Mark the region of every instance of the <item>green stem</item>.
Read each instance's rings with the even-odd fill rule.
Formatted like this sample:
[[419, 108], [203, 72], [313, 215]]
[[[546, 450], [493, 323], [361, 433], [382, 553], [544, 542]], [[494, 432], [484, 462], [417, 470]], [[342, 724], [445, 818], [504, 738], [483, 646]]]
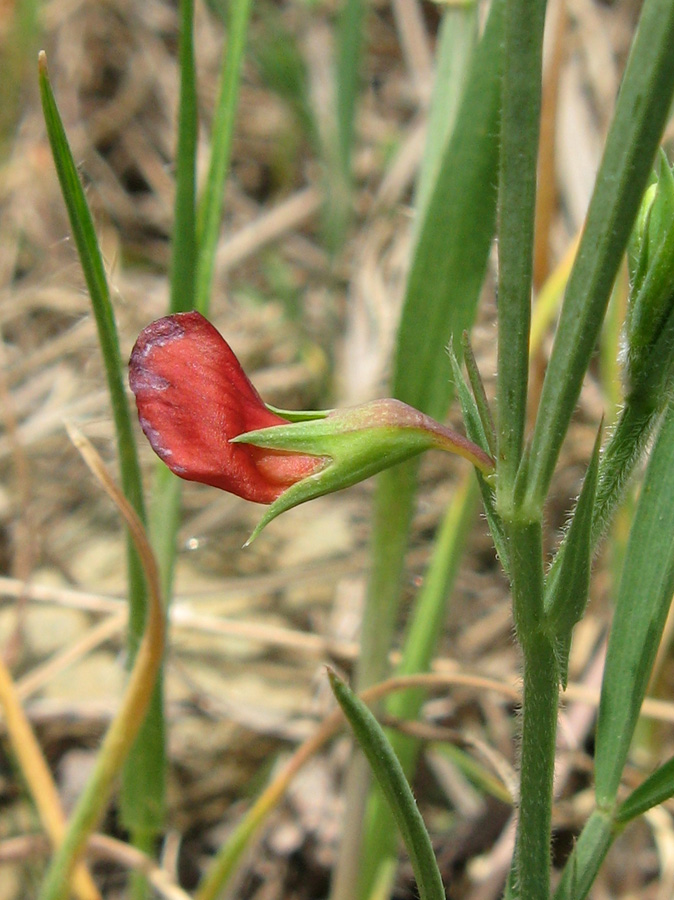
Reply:
[[524, 646], [535, 639], [543, 624], [543, 570], [542, 531], [540, 522], [514, 522], [507, 526], [512, 585], [513, 605], [513, 614], [518, 640]]
[[499, 499], [509, 504], [516, 472], [521, 458], [526, 414], [529, 340], [533, 267], [534, 222], [541, 94], [542, 41], [546, 0], [507, 0], [505, 23], [505, 60], [502, 84], [501, 141], [498, 244], [499, 249], [498, 388]]
[[542, 532], [540, 522], [514, 521], [508, 524], [514, 617], [517, 634], [523, 653], [522, 736], [520, 770], [520, 806], [515, 861], [519, 897], [523, 900], [548, 900], [550, 889], [550, 832], [559, 685], [559, 672], [553, 640], [546, 634], [543, 610], [543, 583]]
[[550, 851], [551, 815], [558, 702], [558, 672], [553, 643], [541, 631], [523, 642], [524, 661], [520, 795], [519, 821], [515, 856], [520, 900], [547, 900], [550, 894]]

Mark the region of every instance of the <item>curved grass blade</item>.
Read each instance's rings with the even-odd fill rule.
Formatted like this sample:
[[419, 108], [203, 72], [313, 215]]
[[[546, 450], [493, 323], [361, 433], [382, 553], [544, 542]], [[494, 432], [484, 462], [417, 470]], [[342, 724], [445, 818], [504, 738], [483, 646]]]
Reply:
[[141, 478], [130, 414], [122, 379], [122, 364], [117, 333], [107, 281], [91, 215], [50, 85], [45, 54], [41, 52], [39, 58], [39, 82], [44, 116], [55, 165], [79, 256], [92, 304], [108, 385], [115, 426], [123, 491], [142, 520], [144, 516]]
[[411, 790], [398, 759], [387, 740], [381, 727], [374, 716], [367, 707], [332, 670], [328, 669], [328, 675], [333, 692], [353, 730], [355, 737], [366, 756], [374, 774], [391, 808], [410, 856], [421, 900], [445, 900], [445, 892], [429, 836]]
[[[441, 421], [451, 400], [450, 367], [444, 348], [452, 340], [459, 353], [462, 330], [471, 328], [495, 230], [501, 66], [503, 55], [503, 0], [493, 1], [482, 38], [473, 52], [455, 125], [441, 155], [441, 163], [420, 223], [407, 283], [393, 366], [392, 395]], [[381, 679], [385, 672], [401, 592], [402, 576], [416, 489], [416, 463], [412, 461], [380, 474], [374, 504], [372, 540], [372, 566], [361, 632], [361, 653], [355, 678], [359, 691]], [[352, 900], [357, 889], [357, 862], [369, 774], [362, 760], [355, 759], [348, 779], [344, 847], [335, 873], [332, 900]]]
[[447, 5], [444, 9], [438, 33], [435, 55], [435, 78], [428, 120], [426, 142], [415, 195], [415, 206], [419, 224], [423, 221], [423, 217], [438, 174], [444, 150], [455, 123], [463, 94], [472, 54], [478, 39], [477, 3], [469, 1], [459, 5]]
[[408, 279], [394, 362], [393, 390], [396, 397], [437, 418], [443, 418], [451, 396], [450, 371], [445, 349], [450, 338], [459, 354], [462, 332], [471, 327], [495, 229], [496, 205], [495, 182], [499, 156], [498, 133], [501, 67], [503, 58], [503, 1], [494, 2], [483, 35], [472, 56], [464, 93], [453, 131], [442, 154], [440, 167], [423, 216]]
[[50, 864], [38, 900], [63, 900], [68, 894], [70, 875], [89, 837], [102, 815], [123, 762], [130, 750], [154, 692], [155, 681], [161, 665], [164, 646], [164, 623], [158, 569], [141, 520], [117, 487], [94, 448], [80, 433], [70, 428], [70, 435], [88, 466], [116, 505], [126, 524], [142, 564], [148, 586], [147, 623], [120, 707], [107, 732], [97, 756], [94, 768], [71, 816], [65, 835]]
[[[428, 670], [437, 645], [468, 534], [476, 512], [478, 487], [473, 474], [467, 471], [449, 505], [435, 542], [432, 558], [414, 607], [397, 675], [405, 675]], [[361, 860], [362, 875], [361, 894], [369, 897], [379, 879], [384, 877], [382, 871], [394, 867], [397, 859], [397, 837], [390, 811], [381, 793], [375, 790], [371, 797], [367, 815]], [[390, 697], [386, 705], [387, 712], [392, 716], [406, 720], [416, 720], [421, 707], [423, 696], [421, 691], [408, 691]], [[389, 731], [389, 739], [407, 777], [412, 777], [419, 752], [420, 742], [407, 735]]]
[[[117, 333], [108, 285], [92, 219], [49, 81], [45, 54], [41, 53], [39, 59], [39, 82], [44, 116], [56, 169], [92, 305], [106, 374], [114, 421], [123, 493], [143, 523], [145, 519], [141, 477], [131, 419], [122, 378], [122, 364]], [[160, 699], [157, 694], [150, 709], [148, 724], [143, 727], [147, 737], [140, 740], [133, 770], [143, 790], [134, 790], [131, 795], [134, 827], [153, 830], [160, 825], [163, 805], [163, 721]], [[134, 656], [144, 630], [146, 603], [146, 588], [140, 559], [131, 539], [127, 538], [129, 598], [129, 653]]]

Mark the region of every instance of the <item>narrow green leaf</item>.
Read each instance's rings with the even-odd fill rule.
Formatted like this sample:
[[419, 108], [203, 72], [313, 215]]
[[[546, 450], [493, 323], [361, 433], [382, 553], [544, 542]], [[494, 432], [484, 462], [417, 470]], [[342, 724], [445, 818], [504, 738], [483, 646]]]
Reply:
[[409, 785], [399, 762], [377, 720], [367, 707], [332, 670], [327, 670], [333, 692], [353, 730], [355, 737], [368, 760], [374, 774], [392, 810], [409, 854], [416, 880], [421, 900], [445, 900], [445, 892], [429, 836]]
[[492, 5], [484, 33], [473, 54], [463, 97], [451, 137], [442, 156], [442, 163], [421, 224], [407, 285], [394, 362], [393, 390], [395, 396], [439, 419], [445, 414], [450, 398], [449, 362], [444, 351], [448, 341], [453, 340], [458, 354], [462, 331], [471, 327], [494, 233], [496, 208], [496, 175], [498, 163], [498, 129], [500, 98], [500, 76], [503, 57], [503, 1], [497, 0]]
[[[399, 675], [427, 671], [437, 647], [452, 590], [476, 506], [477, 485], [471, 474], [467, 473], [450, 503], [436, 539], [432, 557], [415, 603], [399, 666], [395, 672]], [[368, 896], [373, 890], [382, 866], [387, 866], [397, 858], [397, 843], [390, 812], [381, 793], [375, 790], [369, 806], [361, 856], [362, 884], [361, 894]], [[400, 719], [413, 720], [417, 718], [424, 698], [420, 691], [411, 690], [392, 695], [386, 705], [387, 713]], [[407, 777], [412, 777], [419, 750], [419, 741], [400, 733], [390, 733], [389, 739]]]
[[438, 175], [444, 151], [453, 129], [464, 92], [471, 59], [478, 37], [477, 3], [467, 2], [460, 5], [451, 5], [444, 8], [438, 34], [435, 55], [435, 78], [428, 118], [426, 142], [415, 195], [415, 208], [417, 215], [417, 227], [423, 220], [428, 202]]
[[600, 807], [608, 808], [614, 803], [633, 734], [674, 591], [674, 462], [671, 455], [674, 442], [674, 403], [670, 403], [651, 455], [629, 540], [609, 642], [598, 719], [595, 760], [597, 802]]
[[230, 17], [226, 50], [221, 71], [217, 103], [214, 118], [209, 168], [204, 193], [200, 199], [197, 236], [198, 253], [195, 295], [190, 308], [194, 308], [207, 315], [210, 303], [216, 251], [222, 220], [225, 184], [230, 164], [233, 134], [238, 103], [242, 64], [245, 50], [252, 4], [251, 0], [232, 0], [229, 10]]
[[[122, 380], [122, 365], [118, 339], [107, 281], [93, 223], [49, 81], [45, 55], [40, 54], [39, 79], [44, 115], [55, 164], [91, 300], [106, 374], [114, 420], [123, 492], [141, 519], [145, 519], [141, 477], [130, 413]], [[127, 549], [130, 610], [129, 615], [129, 645], [133, 656], [144, 629], [146, 602], [145, 584], [137, 552], [128, 537]], [[145, 787], [141, 793], [136, 792], [136, 808], [141, 805], [146, 812], [139, 811], [135, 819], [150, 827], [157, 825], [163, 807], [163, 795], [161, 791], [151, 797], [148, 783], [156, 784], [155, 773], [162, 773], [162, 752], [155, 742], [150, 768], [145, 779], [140, 765], [134, 765]], [[150, 726], [154, 735], [161, 735], [161, 716], [159, 722]], [[146, 798], [151, 807], [143, 802]]]
[[542, 41], [546, 4], [545, 0], [510, 0], [506, 5], [505, 32], [505, 57], [502, 92], [498, 235], [499, 269], [498, 358], [498, 409], [499, 460], [498, 496], [509, 504], [522, 450], [526, 414], [533, 263], [534, 221], [541, 98]]
[[646, 0], [628, 62], [576, 260], [569, 281], [553, 348], [544, 383], [528, 466], [521, 474], [526, 483], [526, 504], [532, 510], [540, 509], [599, 333], [614, 280], [636, 216], [669, 111], [674, 87], [674, 5], [668, 0]]
[[[105, 369], [113, 414], [123, 492], [143, 522], [145, 517], [141, 477], [130, 414], [122, 379], [122, 365], [116, 326], [106, 277], [92, 219], [49, 82], [45, 54], [40, 54], [39, 81], [44, 115], [55, 164], [91, 300]], [[144, 831], [155, 831], [163, 821], [164, 790], [163, 765], [163, 726], [160, 697], [157, 688], [140, 733], [152, 733], [151, 743], [143, 750], [144, 738], [138, 738], [131, 752], [135, 754], [132, 769], [144, 790], [132, 792], [133, 802], [127, 809], [133, 810], [130, 824]], [[146, 587], [139, 558], [131, 539], [127, 536], [127, 556], [130, 610], [128, 640], [129, 656], [132, 661], [145, 627]]]
[[588, 895], [603, 861], [616, 835], [616, 830], [610, 816], [596, 810], [587, 821], [566, 864], [560, 881], [554, 894], [554, 900], [583, 900]]
[[170, 309], [172, 313], [189, 310], [194, 307], [194, 297], [197, 254], [196, 231], [196, 153], [198, 130], [197, 102], [193, 35], [193, 21], [194, 13], [193, 0], [180, 0], [180, 36], [179, 45], [180, 91], [178, 119], [178, 134], [176, 158], [176, 189], [170, 277]]
[[[452, 339], [457, 347], [463, 330], [473, 321], [494, 231], [496, 203], [495, 181], [498, 162], [498, 114], [504, 2], [498, 0], [492, 6], [484, 33], [472, 56], [464, 94], [452, 136], [447, 145], [418, 238], [408, 282], [394, 360], [393, 389], [394, 396], [442, 420], [452, 395], [445, 346]], [[416, 464], [408, 463], [380, 476], [375, 503], [373, 567], [368, 596], [375, 598], [365, 609], [364, 635], [371, 633], [382, 653], [371, 653], [364, 640], [357, 683], [360, 690], [382, 675], [393, 629], [416, 480]]]
[[[92, 219], [49, 81], [45, 54], [41, 53], [39, 59], [39, 82], [44, 116], [55, 165], [91, 301], [108, 384], [115, 426], [123, 490], [139, 516], [144, 519], [142, 485], [134, 435], [122, 377], [123, 370], [115, 321], [107, 281]], [[144, 610], [144, 599], [140, 608]]]
[[[197, 256], [196, 231], [196, 161], [198, 130], [198, 113], [193, 29], [194, 9], [193, 0], [179, 0], [180, 26], [179, 49], [180, 88], [176, 158], [176, 184], [170, 270], [170, 313], [191, 310], [194, 306]], [[146, 716], [123, 769], [121, 792], [121, 815], [124, 826], [130, 831], [134, 847], [153, 855], [157, 835], [164, 825], [166, 781], [165, 730], [163, 696], [163, 678], [160, 672]], [[175, 540], [180, 507], [181, 481], [160, 463], [155, 471], [149, 529], [157, 556], [163, 594], [166, 604], [171, 600], [176, 552]], [[147, 897], [147, 888], [142, 875], [136, 874], [131, 889], [135, 899]], [[135, 654], [135, 645], [129, 654], [131, 661]]]
[[[473, 321], [495, 228], [496, 180], [498, 161], [498, 124], [504, 0], [496, 0], [491, 7], [484, 33], [472, 56], [466, 86], [452, 134], [442, 155], [441, 165], [420, 226], [409, 275], [393, 365], [392, 395], [441, 420], [452, 396], [445, 345], [452, 340], [457, 347], [462, 332]], [[416, 464], [412, 461], [380, 474], [375, 497], [372, 539], [372, 566], [361, 632], [361, 652], [355, 679], [359, 690], [375, 682], [385, 673], [401, 593], [402, 577], [416, 486]], [[337, 870], [333, 900], [353, 900], [357, 863], [343, 853]], [[366, 797], [354, 774], [350, 782], [356, 786], [347, 797], [347, 830], [355, 835], [361, 825]]]
[[[229, 167], [243, 56], [251, 7], [251, 0], [236, 0], [231, 4], [227, 49], [223, 58], [217, 104], [214, 119], [209, 169], [204, 193], [199, 205], [197, 222], [195, 210], [195, 172], [198, 129], [191, 0], [181, 8], [181, 93], [177, 163], [177, 187], [171, 282], [171, 306], [173, 311], [196, 309], [207, 315], [209, 309], [216, 250], [220, 232], [226, 180]], [[161, 463], [155, 473], [150, 531], [160, 566], [165, 598], [171, 597], [176, 551], [176, 540], [180, 517], [181, 481]]]
[[674, 796], [674, 756], [655, 771], [637, 788], [627, 798], [619, 807], [615, 816], [616, 823], [622, 825], [637, 817]]
[[361, 56], [364, 33], [363, 28], [365, 9], [364, 0], [344, 0], [338, 23], [337, 74], [337, 116], [339, 151], [344, 177], [347, 182], [350, 178], [351, 158], [355, 121], [356, 106], [361, 76]]
[[[198, 110], [193, 28], [194, 0], [180, 0], [179, 62], [180, 86], [176, 156], [176, 181], [170, 271], [170, 313], [189, 310], [194, 307], [197, 258], [196, 223], [196, 162], [198, 131]], [[131, 831], [134, 847], [152, 853], [157, 835], [164, 823], [166, 779], [165, 730], [163, 711], [162, 678], [160, 674], [146, 717], [123, 770], [121, 797], [122, 822]], [[176, 553], [175, 539], [181, 494], [180, 481], [160, 463], [155, 472], [150, 528], [153, 539], [158, 538], [155, 548], [162, 551], [158, 558], [165, 601], [170, 602]], [[135, 898], [146, 896], [146, 889], [142, 883], [142, 876], [138, 876], [133, 888]], [[135, 651], [132, 647], [131, 660]]]
[[591, 539], [594, 505], [596, 494], [600, 447], [602, 429], [600, 427], [592, 455], [566, 538], [560, 564], [552, 568], [547, 582], [545, 603], [547, 622], [558, 648], [558, 656], [563, 687], [567, 686], [568, 658], [573, 628], [582, 617], [588, 601], [593, 550]]

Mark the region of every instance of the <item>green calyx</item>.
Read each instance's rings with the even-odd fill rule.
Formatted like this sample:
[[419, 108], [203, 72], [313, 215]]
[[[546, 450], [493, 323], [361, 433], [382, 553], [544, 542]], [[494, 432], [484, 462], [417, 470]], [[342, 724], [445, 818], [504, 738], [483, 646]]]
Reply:
[[397, 400], [386, 399], [374, 401], [348, 410], [315, 413], [312, 419], [306, 412], [300, 420], [238, 435], [233, 441], [273, 450], [310, 455], [325, 459], [325, 464], [315, 472], [292, 485], [273, 502], [247, 542], [251, 542], [269, 522], [281, 513], [308, 500], [348, 487], [381, 471], [431, 449], [445, 450], [465, 457], [485, 475], [494, 472], [494, 462], [486, 452], [463, 436], [449, 429], [415, 409]]

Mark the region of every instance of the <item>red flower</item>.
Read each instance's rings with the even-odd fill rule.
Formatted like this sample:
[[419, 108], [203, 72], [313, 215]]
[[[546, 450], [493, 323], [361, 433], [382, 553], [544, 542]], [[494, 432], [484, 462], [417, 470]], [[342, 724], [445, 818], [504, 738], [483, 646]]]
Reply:
[[150, 324], [139, 336], [130, 358], [130, 385], [135, 396], [141, 426], [154, 450], [170, 469], [182, 478], [211, 485], [255, 502], [270, 503], [277, 499], [287, 488], [324, 467], [324, 458], [230, 442], [233, 438], [246, 432], [289, 423], [268, 409], [247, 377], [229, 346], [214, 327], [198, 312], [192, 311], [165, 317]]

